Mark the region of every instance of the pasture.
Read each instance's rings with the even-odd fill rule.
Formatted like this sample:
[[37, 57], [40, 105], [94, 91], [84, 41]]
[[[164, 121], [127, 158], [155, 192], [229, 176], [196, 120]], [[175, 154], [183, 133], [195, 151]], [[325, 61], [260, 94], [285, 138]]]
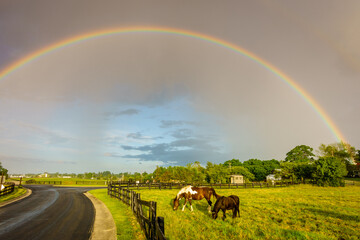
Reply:
[[[38, 185], [39, 184], [47, 184], [63, 186], [85, 186], [83, 187], [90, 186], [106, 186], [107, 181], [105, 180], [93, 180], [89, 179], [73, 178], [23, 178], [22, 180], [22, 184], [32, 184], [31, 182], [25, 183], [28, 181], [36, 181]], [[10, 179], [10, 181], [13, 180], [18, 181], [21, 179]]]
[[[172, 208], [172, 201], [179, 190], [137, 190], [143, 200], [156, 201], [158, 208], [157, 215], [165, 218], [165, 234], [168, 239], [283, 239], [360, 239], [360, 186], [349, 186], [336, 188], [330, 187], [319, 187], [308, 185], [298, 185], [289, 187], [258, 189], [215, 189], [218, 194], [227, 196], [234, 194], [240, 196], [240, 218], [231, 219], [232, 212], [228, 210], [226, 221], [221, 221], [222, 213], [219, 213], [218, 219], [213, 220], [207, 210], [207, 200], [193, 201], [194, 212], [190, 212], [189, 203], [183, 213], [180, 208], [174, 212]], [[184, 200], [181, 200], [181, 207]]]

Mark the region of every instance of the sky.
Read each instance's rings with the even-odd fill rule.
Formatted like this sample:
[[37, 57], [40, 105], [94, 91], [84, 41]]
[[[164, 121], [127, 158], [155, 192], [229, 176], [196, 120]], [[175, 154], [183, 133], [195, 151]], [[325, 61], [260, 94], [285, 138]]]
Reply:
[[[233, 158], [243, 161], [253, 158], [264, 160], [274, 159], [283, 160], [288, 152], [297, 145], [309, 145], [315, 150], [322, 144], [330, 144], [340, 141], [318, 112], [305, 98], [276, 75], [257, 62], [228, 48], [203, 40], [181, 35], [150, 32], [112, 34], [93, 38], [51, 51], [23, 65], [0, 80], [0, 163], [12, 173], [32, 173], [51, 172], [76, 173], [106, 171], [118, 172], [151, 172], [158, 166], [181, 166], [198, 161], [204, 166], [207, 162], [220, 163]], [[329, 117], [346, 141], [356, 148], [360, 149], [360, 60], [359, 1], [324, 1], [263, 1], [117, 1], [73, 0], [51, 1], [42, 0], [24, 1], [2, 0], [0, 6], [0, 73], [13, 63], [42, 48], [78, 35], [113, 28], [152, 27], [173, 28], [207, 35], [235, 45], [247, 50], [280, 70], [306, 91]]]

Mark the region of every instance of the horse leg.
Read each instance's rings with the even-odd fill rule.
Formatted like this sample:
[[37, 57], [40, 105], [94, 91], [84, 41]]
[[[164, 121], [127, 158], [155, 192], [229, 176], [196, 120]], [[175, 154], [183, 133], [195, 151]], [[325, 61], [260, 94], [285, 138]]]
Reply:
[[208, 208], [208, 212], [211, 213], [211, 207], [212, 203], [210, 199], [211, 199], [211, 195], [208, 199], [207, 197], [206, 199], [209, 205]]
[[193, 212], [192, 201], [190, 198], [189, 200], [191, 212]]
[[187, 198], [185, 198], [185, 202], [183, 206], [182, 211], [184, 211], [187, 201]]
[[218, 215], [218, 210], [214, 210], [216, 211], [212, 213], [213, 220], [214, 219], [216, 219]]
[[223, 213], [223, 217], [222, 220], [225, 220], [226, 216], [226, 210], [222, 209]]
[[233, 211], [233, 218], [236, 218], [237, 212], [236, 208], [234, 208]]

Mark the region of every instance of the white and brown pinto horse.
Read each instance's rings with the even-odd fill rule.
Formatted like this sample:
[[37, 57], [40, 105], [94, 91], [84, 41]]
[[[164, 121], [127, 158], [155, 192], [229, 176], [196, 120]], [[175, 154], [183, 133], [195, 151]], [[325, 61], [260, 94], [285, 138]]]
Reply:
[[217, 198], [221, 196], [217, 194], [213, 188], [207, 187], [194, 187], [190, 185], [185, 187], [184, 187], [179, 191], [174, 200], [174, 210], [177, 210], [179, 205], [179, 201], [183, 198], [185, 198], [185, 202], [183, 206], [182, 211], [184, 211], [187, 202], [191, 203], [190, 204], [191, 211], [193, 211], [192, 202], [192, 200], [200, 200], [204, 198], [208, 201], [209, 206], [207, 211], [211, 212], [211, 205], [212, 203], [210, 199], [212, 195], [213, 196]]

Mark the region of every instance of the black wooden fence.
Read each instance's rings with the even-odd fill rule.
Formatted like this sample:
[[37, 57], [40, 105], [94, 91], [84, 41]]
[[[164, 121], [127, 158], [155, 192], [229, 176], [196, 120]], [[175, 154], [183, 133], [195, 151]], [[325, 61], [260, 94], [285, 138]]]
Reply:
[[29, 184], [46, 184], [61, 185], [62, 183], [62, 181], [38, 181], [31, 179], [29, 180], [28, 180], [24, 183]]
[[109, 195], [122, 201], [126, 204], [130, 206], [138, 221], [141, 227], [144, 232], [147, 239], [166, 240], [165, 236], [164, 225], [164, 217], [157, 217], [157, 203], [152, 201], [145, 201], [140, 199], [140, 194], [130, 190], [118, 184], [114, 183], [108, 183], [108, 195]]
[[220, 184], [222, 183], [216, 184], [207, 184], [185, 183], [145, 183], [125, 182], [118, 181], [116, 182], [112, 182], [112, 185], [115, 185], [120, 188], [129, 190], [134, 189], [140, 190], [141, 189], [150, 189], [148, 190], [155, 189], [180, 189], [185, 186], [191, 185], [193, 186], [197, 186], [212, 187], [218, 189], [218, 188], [223, 189], [248, 188], [268, 188], [285, 187], [291, 185], [300, 184], [300, 182], [283, 181], [269, 182], [256, 182], [248, 183], [234, 184], [230, 183]]
[[11, 193], [14, 192], [15, 188], [15, 184], [12, 182], [8, 182], [10, 183], [4, 183], [5, 188], [2, 190], [0, 190], [0, 197]]

